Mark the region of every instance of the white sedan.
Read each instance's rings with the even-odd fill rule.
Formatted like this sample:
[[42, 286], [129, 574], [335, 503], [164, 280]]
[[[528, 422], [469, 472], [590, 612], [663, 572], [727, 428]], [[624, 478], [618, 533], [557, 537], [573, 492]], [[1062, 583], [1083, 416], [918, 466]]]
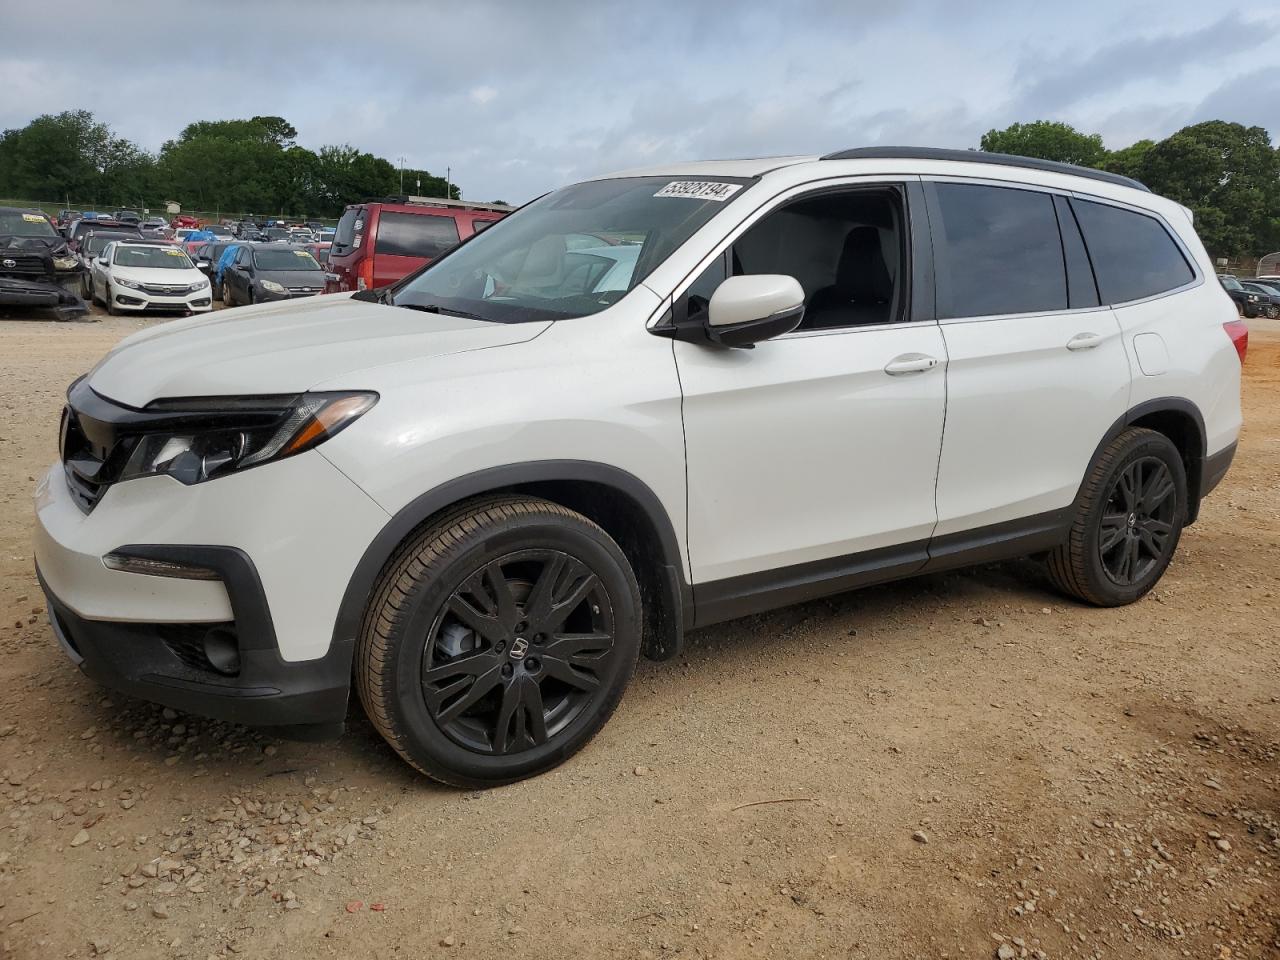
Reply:
[[209, 281], [180, 248], [165, 243], [138, 241], [116, 241], [107, 245], [92, 264], [92, 289], [94, 301], [102, 301], [111, 315], [126, 312], [158, 311], [205, 312], [213, 308]]

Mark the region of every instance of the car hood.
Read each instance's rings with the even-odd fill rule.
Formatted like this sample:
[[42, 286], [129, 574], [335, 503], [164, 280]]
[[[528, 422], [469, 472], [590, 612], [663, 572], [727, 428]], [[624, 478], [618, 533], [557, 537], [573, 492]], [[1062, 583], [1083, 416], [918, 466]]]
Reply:
[[126, 266], [112, 266], [111, 276], [116, 279], [122, 279], [144, 284], [168, 286], [188, 285], [205, 279], [204, 275], [194, 267], [177, 269], [150, 267]]
[[297, 393], [340, 375], [378, 366], [530, 341], [549, 327], [551, 322], [500, 324], [352, 300], [346, 293], [220, 311], [158, 325], [125, 339], [89, 373], [89, 385], [100, 395], [136, 408], [160, 398]]

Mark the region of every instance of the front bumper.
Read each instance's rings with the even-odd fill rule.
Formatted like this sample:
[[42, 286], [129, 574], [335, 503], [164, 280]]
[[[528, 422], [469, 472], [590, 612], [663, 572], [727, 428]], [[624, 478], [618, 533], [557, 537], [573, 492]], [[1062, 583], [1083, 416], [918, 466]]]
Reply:
[[86, 315], [90, 310], [83, 300], [68, 289], [66, 283], [78, 282], [80, 274], [76, 274], [61, 283], [57, 281], [0, 276], [0, 305], [45, 309], [51, 309], [63, 320], [71, 320]]
[[273, 292], [259, 286], [255, 285], [255, 301], [260, 302], [276, 302], [318, 296], [323, 292], [323, 288], [309, 291], [299, 291], [287, 290], [283, 292]]
[[212, 309], [212, 294], [209, 286], [194, 292], [180, 295], [158, 294], [144, 290], [124, 287], [112, 284], [110, 289], [114, 306], [119, 310], [139, 312], [154, 311], [177, 311], [206, 312]]
[[[36, 488], [35, 558], [52, 620], [65, 648], [85, 672], [109, 687], [180, 709], [253, 725], [338, 729], [346, 713], [353, 640], [333, 641], [338, 608], [359, 559], [387, 519], [387, 514], [318, 453], [314, 451], [189, 488], [163, 475], [115, 483], [88, 514], [75, 504], [60, 463], [53, 466]], [[101, 558], [115, 551], [212, 569], [218, 579], [181, 579], [107, 569]], [[218, 670], [204, 653], [208, 631], [230, 631], [238, 651], [239, 668], [232, 676]]]

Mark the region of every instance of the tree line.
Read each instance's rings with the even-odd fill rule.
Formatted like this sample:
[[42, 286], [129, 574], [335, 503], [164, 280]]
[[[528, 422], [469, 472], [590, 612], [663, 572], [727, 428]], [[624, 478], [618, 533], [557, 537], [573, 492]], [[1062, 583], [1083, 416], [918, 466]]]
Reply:
[[980, 150], [1066, 162], [1114, 172], [1139, 180], [1156, 193], [1175, 200], [1193, 211], [1196, 230], [1211, 256], [1231, 258], [1257, 256], [1280, 249], [1280, 155], [1264, 128], [1216, 120], [1187, 126], [1160, 141], [1142, 140], [1120, 150], [1107, 150], [1100, 135], [1081, 132], [1066, 123], [1047, 121], [1016, 123], [1002, 130], [992, 129], [981, 137]]
[[[326, 145], [315, 151], [296, 145], [297, 130], [285, 118], [273, 116], [191, 123], [153, 154], [117, 134], [87, 110], [76, 110], [37, 117], [24, 127], [0, 131], [0, 197], [92, 205], [99, 209], [148, 207], [162, 210], [165, 202], [175, 201], [192, 210], [336, 217], [346, 204], [372, 197], [401, 194], [401, 171], [387, 160], [347, 145]], [[404, 193], [419, 193], [438, 197], [447, 195], [445, 179], [421, 170], [403, 170]], [[462, 198], [458, 186], [449, 184], [449, 196]]]

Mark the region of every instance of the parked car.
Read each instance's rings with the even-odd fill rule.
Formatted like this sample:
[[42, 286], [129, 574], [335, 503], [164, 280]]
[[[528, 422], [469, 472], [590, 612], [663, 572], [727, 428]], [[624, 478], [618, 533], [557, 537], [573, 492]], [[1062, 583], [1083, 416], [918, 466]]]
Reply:
[[59, 210], [55, 225], [60, 228], [64, 228], [70, 225], [75, 220], [83, 218], [82, 212], [68, 209]]
[[230, 306], [314, 296], [322, 292], [324, 281], [323, 269], [307, 250], [272, 244], [258, 245], [240, 245], [235, 256], [222, 274], [222, 298], [225, 305]]
[[327, 263], [331, 247], [331, 242], [314, 242], [301, 245], [302, 249], [307, 250], [323, 268]]
[[55, 633], [70, 657], [100, 682], [185, 710], [312, 735], [341, 731], [353, 684], [375, 727], [414, 768], [453, 784], [480, 788], [527, 777], [565, 761], [600, 729], [621, 699], [641, 652], [658, 659], [679, 655], [686, 629], [895, 578], [1027, 554], [1047, 556], [1049, 581], [1079, 601], [1107, 608], [1137, 601], [1159, 581], [1203, 498], [1229, 470], [1241, 422], [1239, 384], [1247, 336], [1183, 207], [1117, 174], [995, 154], [884, 147], [828, 155], [654, 167], [554, 190], [392, 287], [248, 309], [232, 319], [186, 321], [133, 335], [69, 388], [60, 458], [37, 487], [36, 559]]
[[1265, 283], [1249, 280], [1243, 280], [1239, 283], [1246, 292], [1258, 294], [1259, 298], [1258, 303], [1261, 314], [1269, 319], [1275, 319], [1280, 316], [1280, 292]]
[[261, 242], [279, 242], [288, 241], [290, 237], [290, 233], [287, 228], [278, 226], [269, 226], [261, 231]]
[[120, 241], [110, 242], [93, 262], [93, 287], [95, 300], [103, 302], [109, 313], [160, 311], [195, 313], [209, 311], [212, 306], [208, 279], [198, 270], [184, 251], [172, 245], [147, 241]]
[[1246, 290], [1238, 279], [1233, 275], [1218, 275], [1219, 282], [1230, 298], [1235, 304], [1239, 315], [1248, 318], [1256, 318], [1262, 314], [1262, 294]]
[[71, 320], [84, 316], [89, 309], [80, 296], [82, 267], [66, 241], [42, 212], [14, 207], [0, 207], [0, 307], [25, 307], [52, 310], [59, 320]]
[[135, 231], [136, 227], [105, 217], [97, 217], [93, 219], [82, 219], [73, 223], [67, 233], [68, 243], [73, 252], [78, 250], [82, 240], [88, 233], [106, 230], [114, 230]]
[[133, 210], [125, 209], [113, 211], [111, 218], [119, 222], [136, 226], [141, 223], [142, 218], [141, 214]]
[[176, 230], [183, 228], [187, 228], [194, 229], [200, 225], [199, 219], [191, 215], [183, 214], [178, 214], [173, 217], [169, 223], [170, 227]]
[[490, 223], [500, 219], [512, 208], [503, 205], [473, 204], [460, 201], [424, 199], [410, 202], [374, 202], [348, 206], [338, 224], [330, 253], [326, 292], [357, 291], [390, 285], [439, 257], [456, 244], [477, 232], [476, 223]]
[[214, 301], [221, 299], [221, 290], [219, 285], [213, 282], [218, 260], [226, 249], [235, 245], [236, 241], [207, 241], [197, 245], [189, 254], [195, 265], [211, 282], [211, 294]]
[[157, 217], [149, 217], [142, 220], [138, 225], [138, 229], [145, 234], [156, 236], [166, 236], [171, 233], [171, 229], [163, 218]]
[[139, 240], [144, 239], [140, 231], [123, 227], [111, 229], [107, 228], [87, 231], [82, 238], [78, 249], [75, 254], [84, 268], [81, 277], [81, 287], [78, 293], [84, 300], [92, 302], [97, 299], [93, 290], [93, 261], [99, 257], [109, 243], [118, 240]]
[[236, 238], [230, 227], [222, 224], [210, 224], [202, 228], [206, 231], [223, 240], [230, 240]]

